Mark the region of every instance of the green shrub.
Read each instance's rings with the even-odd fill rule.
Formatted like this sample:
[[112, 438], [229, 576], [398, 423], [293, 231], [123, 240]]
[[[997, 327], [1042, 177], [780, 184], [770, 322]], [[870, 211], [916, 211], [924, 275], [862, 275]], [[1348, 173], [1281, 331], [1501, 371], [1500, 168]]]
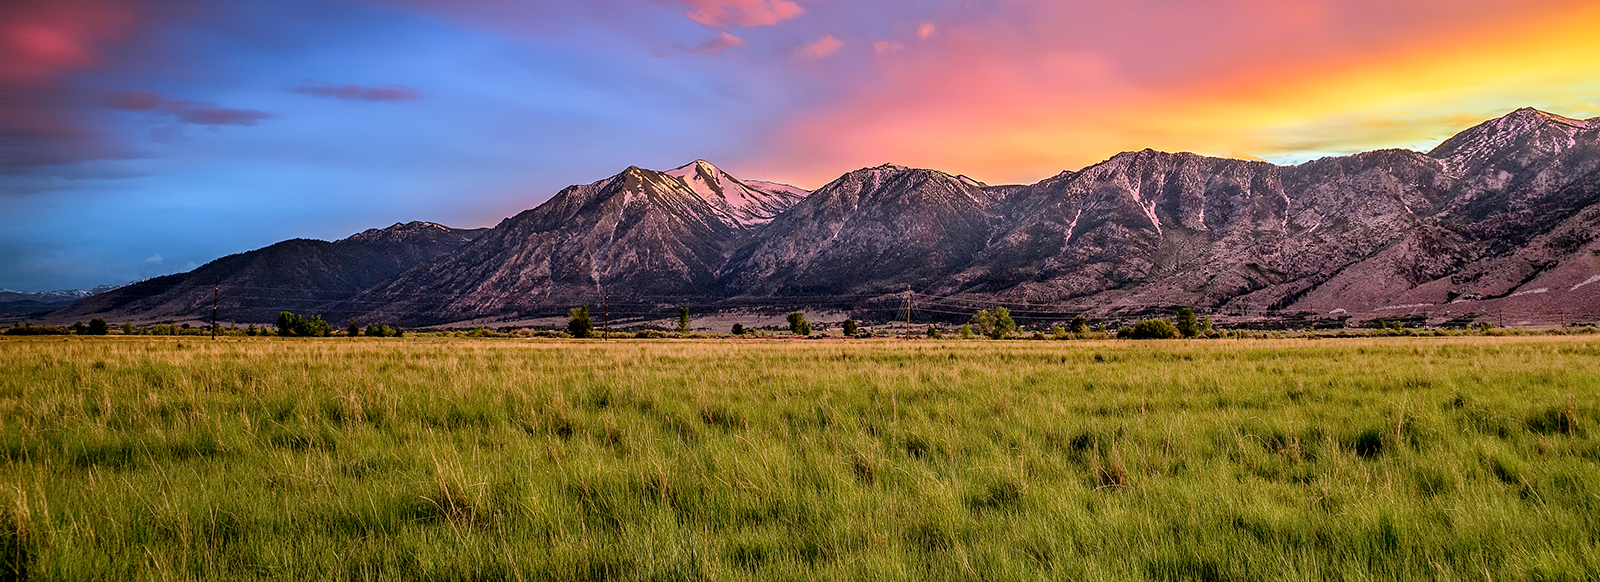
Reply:
[[308, 318], [302, 317], [292, 312], [284, 311], [279, 314], [276, 323], [279, 335], [286, 337], [324, 337], [329, 336], [332, 330], [328, 323], [324, 321], [321, 315], [314, 315]]
[[588, 338], [592, 336], [593, 332], [593, 326], [588, 306], [582, 306], [573, 308], [569, 310], [569, 322], [567, 328], [570, 335], [575, 338]]
[[853, 319], [846, 319], [842, 325], [843, 334], [847, 337], [855, 337], [858, 331], [858, 323]]
[[1131, 327], [1123, 327], [1118, 330], [1118, 339], [1175, 339], [1181, 336], [1180, 330], [1165, 319], [1146, 319]]
[[1175, 327], [1182, 337], [1187, 338], [1192, 338], [1197, 336], [1201, 333], [1202, 328], [1193, 309], [1189, 307], [1183, 307], [1177, 311]]
[[809, 336], [812, 330], [811, 325], [806, 321], [804, 313], [799, 311], [790, 313], [787, 317], [790, 327], [791, 333], [802, 336]]

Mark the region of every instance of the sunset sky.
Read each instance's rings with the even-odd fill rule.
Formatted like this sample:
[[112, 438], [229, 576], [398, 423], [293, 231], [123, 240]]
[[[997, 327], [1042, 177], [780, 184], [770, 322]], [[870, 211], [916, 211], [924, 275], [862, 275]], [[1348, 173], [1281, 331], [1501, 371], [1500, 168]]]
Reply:
[[1526, 105], [1575, 118], [1600, 117], [1600, 4], [1588, 0], [251, 0], [7, 0], [0, 10], [0, 287], [28, 291], [94, 287], [186, 270], [215, 258], [296, 237], [332, 239], [399, 221], [427, 220], [459, 227], [487, 226], [540, 203], [568, 184], [593, 182], [633, 165], [664, 170], [704, 157], [733, 174], [815, 188], [852, 169], [888, 162], [960, 173], [994, 184], [1031, 182], [1129, 150], [1148, 148], [1292, 163], [1376, 148], [1428, 149], [1461, 129]]

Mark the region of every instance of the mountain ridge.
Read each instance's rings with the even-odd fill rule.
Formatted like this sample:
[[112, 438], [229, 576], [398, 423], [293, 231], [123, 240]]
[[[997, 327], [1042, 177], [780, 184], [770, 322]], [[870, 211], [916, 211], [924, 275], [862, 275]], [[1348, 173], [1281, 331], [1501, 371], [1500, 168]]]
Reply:
[[[661, 309], [690, 299], [706, 310], [753, 304], [775, 309], [802, 308], [822, 297], [847, 310], [881, 303], [907, 288], [937, 296], [959, 295], [979, 302], [1048, 305], [1056, 311], [1116, 320], [1182, 303], [1237, 319], [1292, 314], [1365, 318], [1425, 313], [1434, 321], [1513, 316], [1545, 324], [1600, 318], [1600, 285], [1580, 285], [1600, 270], [1600, 119], [1578, 120], [1525, 108], [1461, 131], [1429, 152], [1380, 150], [1280, 166], [1266, 162], [1144, 150], [1123, 152], [1081, 170], [1065, 171], [1034, 184], [991, 186], [958, 174], [887, 164], [846, 173], [814, 191], [733, 176], [702, 159], [662, 172], [632, 166], [605, 180], [568, 187], [541, 204], [336, 301], [296, 303], [344, 319], [428, 325], [467, 320], [513, 320], [611, 297]], [[85, 316], [93, 311], [73, 306], [59, 316]]]

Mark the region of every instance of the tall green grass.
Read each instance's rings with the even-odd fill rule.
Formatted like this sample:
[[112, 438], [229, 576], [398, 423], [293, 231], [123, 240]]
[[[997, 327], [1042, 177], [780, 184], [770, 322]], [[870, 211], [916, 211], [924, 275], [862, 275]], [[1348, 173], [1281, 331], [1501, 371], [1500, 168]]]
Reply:
[[599, 342], [453, 339], [201, 340], [186, 338], [0, 339], [0, 580], [928, 580], [1372, 580], [1582, 580], [1600, 574], [1600, 339], [1579, 337], [1159, 342]]

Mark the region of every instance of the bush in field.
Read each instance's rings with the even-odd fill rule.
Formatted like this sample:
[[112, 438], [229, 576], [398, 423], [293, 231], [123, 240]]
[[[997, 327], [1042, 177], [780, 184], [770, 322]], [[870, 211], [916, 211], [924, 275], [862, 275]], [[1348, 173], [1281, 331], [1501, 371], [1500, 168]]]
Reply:
[[679, 308], [679, 318], [677, 331], [681, 334], [686, 334], [690, 332], [689, 319], [689, 310], [686, 306]]
[[320, 314], [306, 318], [288, 311], [284, 311], [279, 314], [276, 323], [279, 335], [285, 337], [326, 337], [333, 331], [328, 323], [324, 321]]
[[358, 337], [361, 332], [361, 326], [353, 321], [348, 323], [346, 333], [348, 337]]
[[19, 323], [5, 331], [5, 335], [67, 335], [72, 332], [69, 328], [57, 326], [36, 326], [25, 323]]
[[121, 327], [123, 335], [132, 335], [135, 333], [135, 329], [131, 322], [125, 322]]
[[735, 323], [732, 327], [731, 333], [737, 336], [741, 336], [745, 335], [746, 331], [743, 325], [739, 323]]
[[1181, 332], [1170, 322], [1164, 319], [1149, 319], [1138, 322], [1135, 326], [1121, 328], [1118, 332], [1119, 339], [1175, 339], [1181, 337]]
[[1175, 320], [1175, 327], [1184, 338], [1192, 338], [1197, 336], [1201, 333], [1202, 329], [1195, 312], [1191, 307], [1183, 307], [1178, 310]]
[[963, 324], [959, 330], [959, 336], [963, 339], [974, 339], [974, 334], [972, 324]]
[[975, 334], [987, 337], [993, 335], [996, 324], [994, 315], [989, 310], [981, 310], [973, 315], [966, 326]]
[[1018, 331], [1018, 326], [1009, 313], [1009, 311], [1006, 307], [996, 306], [995, 311], [996, 329], [994, 334], [990, 336], [995, 339], [1001, 339], [1010, 335]]
[[852, 319], [846, 319], [842, 325], [843, 334], [847, 337], [853, 337], [857, 335], [858, 329], [858, 325], [856, 321]]
[[1051, 335], [1054, 339], [1061, 340], [1068, 338], [1068, 332], [1066, 328], [1061, 326], [1053, 326]]
[[1086, 318], [1082, 316], [1078, 316], [1073, 319], [1069, 328], [1072, 333], [1077, 334], [1086, 334], [1090, 332], [1090, 327]]
[[997, 306], [992, 313], [987, 310], [981, 310], [972, 317], [969, 324], [976, 333], [994, 339], [1002, 339], [1016, 332], [1018, 328], [1015, 322], [1010, 315], [1008, 309], [1002, 306]]
[[927, 329], [926, 336], [931, 339], [942, 339], [943, 336], [941, 332], [936, 326], [930, 325]]
[[98, 318], [93, 318], [87, 326], [85, 333], [88, 335], [105, 335], [109, 334], [109, 325], [104, 319]]
[[787, 319], [790, 326], [791, 333], [803, 336], [809, 336], [812, 330], [811, 325], [806, 321], [804, 313], [799, 311], [788, 314]]
[[588, 338], [592, 336], [593, 332], [593, 325], [588, 306], [582, 306], [573, 308], [569, 310], [569, 322], [567, 328], [570, 335], [575, 338]]
[[398, 337], [398, 330], [386, 325], [378, 324], [369, 324], [363, 334], [370, 337]]

